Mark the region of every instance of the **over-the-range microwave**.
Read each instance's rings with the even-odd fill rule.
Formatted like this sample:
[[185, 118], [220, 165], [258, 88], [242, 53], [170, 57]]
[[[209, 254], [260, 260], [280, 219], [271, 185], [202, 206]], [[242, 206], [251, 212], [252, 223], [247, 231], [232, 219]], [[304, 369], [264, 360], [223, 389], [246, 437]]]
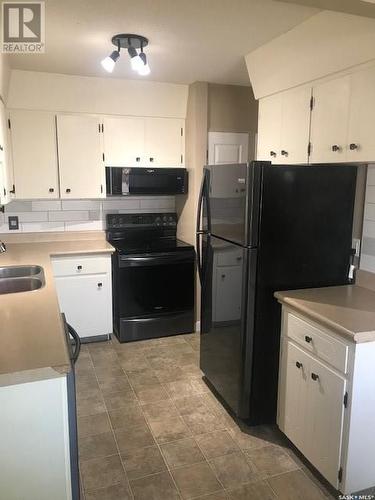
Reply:
[[184, 168], [140, 168], [106, 167], [106, 180], [107, 196], [148, 195], [167, 195], [186, 194], [188, 191], [188, 171]]

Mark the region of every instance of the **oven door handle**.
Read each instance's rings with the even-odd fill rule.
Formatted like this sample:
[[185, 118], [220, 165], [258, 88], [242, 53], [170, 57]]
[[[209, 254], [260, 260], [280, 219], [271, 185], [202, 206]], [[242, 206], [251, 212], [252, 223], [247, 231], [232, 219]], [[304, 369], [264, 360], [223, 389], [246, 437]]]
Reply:
[[136, 257], [124, 256], [120, 257], [119, 263], [120, 267], [135, 267], [146, 266], [167, 265], [176, 263], [189, 262], [194, 262], [194, 255], [193, 251], [187, 254], [187, 256], [185, 252], [182, 254], [154, 255], [155, 256]]

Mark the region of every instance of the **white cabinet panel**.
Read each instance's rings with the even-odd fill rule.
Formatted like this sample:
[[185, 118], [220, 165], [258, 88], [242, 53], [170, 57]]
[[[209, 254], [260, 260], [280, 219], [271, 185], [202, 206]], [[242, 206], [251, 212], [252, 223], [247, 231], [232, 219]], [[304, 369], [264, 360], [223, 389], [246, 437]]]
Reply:
[[176, 167], [183, 166], [184, 162], [184, 121], [180, 119], [154, 118], [145, 118], [144, 165], [148, 166], [167, 167]]
[[106, 166], [113, 166], [130, 167], [139, 166], [142, 160], [144, 148], [144, 119], [133, 117], [106, 117], [103, 121], [103, 129], [105, 163]]
[[98, 274], [96, 275], [60, 276], [55, 278], [58, 297], [61, 311], [66, 314], [66, 319], [82, 338], [112, 334], [111, 281], [109, 275]]
[[233, 164], [244, 163], [248, 161], [248, 156], [249, 134], [245, 133], [208, 132], [208, 162], [210, 165], [217, 164]]
[[55, 117], [53, 113], [34, 111], [14, 110], [10, 112], [12, 152], [16, 197], [22, 199], [30, 199], [59, 198], [59, 193], [56, 136]]
[[349, 119], [348, 135], [347, 140], [347, 160], [355, 162], [362, 161], [375, 161], [375, 142], [373, 129], [374, 125], [375, 105], [375, 68], [371, 68], [367, 70], [355, 73], [351, 77], [351, 89]]
[[281, 136], [280, 141], [280, 152], [278, 159], [275, 163], [286, 164], [308, 163], [308, 150], [310, 127], [310, 113], [311, 87], [305, 87], [303, 88], [283, 93], [282, 98]]
[[57, 122], [58, 150], [59, 163], [61, 198], [99, 198], [105, 196], [105, 171], [102, 159], [101, 143], [100, 122], [98, 117], [78, 115], [57, 115]]
[[337, 79], [318, 85], [313, 88], [314, 104], [311, 121], [311, 137], [312, 149], [310, 159], [311, 163], [341, 162], [346, 161], [347, 143], [347, 134], [349, 110], [350, 86], [350, 75], [342, 78]]
[[258, 160], [269, 161], [276, 163], [280, 161], [281, 122], [282, 116], [282, 94], [277, 94], [272, 96], [260, 99], [259, 104], [258, 134], [257, 157]]
[[8, 159], [8, 147], [5, 110], [3, 103], [0, 100], [0, 205], [6, 205], [10, 200], [10, 190], [9, 173], [10, 165]]

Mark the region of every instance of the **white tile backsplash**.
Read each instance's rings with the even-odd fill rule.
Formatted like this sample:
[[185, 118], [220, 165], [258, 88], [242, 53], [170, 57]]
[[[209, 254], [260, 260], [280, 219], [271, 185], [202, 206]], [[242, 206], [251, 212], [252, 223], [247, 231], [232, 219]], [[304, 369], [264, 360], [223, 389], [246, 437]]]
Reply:
[[[13, 201], [5, 206], [5, 213], [0, 213], [0, 233], [59, 231], [84, 231], [91, 230], [96, 231], [105, 229], [106, 214], [111, 213], [124, 213], [171, 212], [175, 211], [175, 198], [171, 195], [161, 197], [140, 197], [114, 198], [102, 200], [29, 200]], [[8, 231], [8, 215], [14, 215], [19, 217], [20, 227], [18, 231]]]

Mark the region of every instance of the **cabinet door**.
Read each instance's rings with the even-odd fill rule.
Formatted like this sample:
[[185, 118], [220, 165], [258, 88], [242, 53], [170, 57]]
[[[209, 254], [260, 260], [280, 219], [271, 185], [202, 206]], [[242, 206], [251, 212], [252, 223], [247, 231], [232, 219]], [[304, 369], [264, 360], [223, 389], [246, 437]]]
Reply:
[[280, 148], [277, 163], [282, 164], [296, 164], [308, 162], [308, 149], [310, 129], [310, 113], [311, 87], [285, 92], [282, 95], [281, 128]]
[[337, 487], [338, 485], [338, 473], [340, 466], [340, 462], [342, 435], [343, 426], [344, 406], [343, 402], [346, 388], [346, 380], [329, 368], [315, 359], [311, 359], [310, 367], [308, 401], [307, 410], [311, 420], [309, 453], [305, 455], [311, 462], [330, 483]]
[[208, 161], [209, 165], [220, 164], [233, 164], [244, 163], [248, 161], [249, 133], [212, 132], [208, 132]]
[[96, 117], [91, 116], [69, 115], [57, 115], [57, 122], [58, 152], [59, 162], [60, 180], [61, 198], [99, 198], [105, 196], [105, 171], [102, 157], [100, 127], [100, 120]]
[[55, 117], [53, 113], [34, 111], [14, 110], [10, 112], [12, 152], [16, 197], [20, 199], [30, 199], [59, 198], [56, 133]]
[[112, 333], [111, 281], [109, 275], [86, 275], [62, 277], [55, 277], [56, 288], [61, 312], [65, 313], [67, 321], [77, 332], [82, 338], [100, 335], [106, 335]]
[[184, 121], [179, 119], [159, 118], [145, 118], [145, 136], [144, 159], [144, 165], [162, 167], [178, 167], [184, 165]]
[[285, 341], [283, 345], [283, 362], [282, 388], [284, 396], [282, 404], [282, 415], [280, 415], [283, 427], [282, 430], [286, 435], [300, 450], [304, 454], [308, 455], [308, 442], [306, 438], [308, 431], [307, 427], [308, 423], [307, 414], [308, 381], [309, 369], [309, 358], [303, 351], [289, 341]]
[[110, 166], [132, 167], [139, 166], [143, 156], [144, 142], [144, 119], [132, 117], [106, 117], [103, 121], [105, 165]]
[[332, 163], [346, 161], [347, 130], [348, 126], [350, 87], [350, 75], [324, 83], [313, 88], [314, 104], [311, 120], [311, 139], [312, 147], [310, 159], [311, 163]]
[[375, 157], [375, 145], [373, 129], [373, 124], [375, 109], [375, 68], [371, 68], [366, 70], [355, 73], [351, 76], [351, 94], [350, 101], [349, 122], [347, 144], [347, 160], [355, 162], [362, 161], [373, 161]]
[[273, 96], [263, 98], [259, 100], [258, 125], [258, 133], [257, 160], [270, 161], [277, 163], [280, 161], [281, 120], [282, 114], [282, 94], [279, 93]]

